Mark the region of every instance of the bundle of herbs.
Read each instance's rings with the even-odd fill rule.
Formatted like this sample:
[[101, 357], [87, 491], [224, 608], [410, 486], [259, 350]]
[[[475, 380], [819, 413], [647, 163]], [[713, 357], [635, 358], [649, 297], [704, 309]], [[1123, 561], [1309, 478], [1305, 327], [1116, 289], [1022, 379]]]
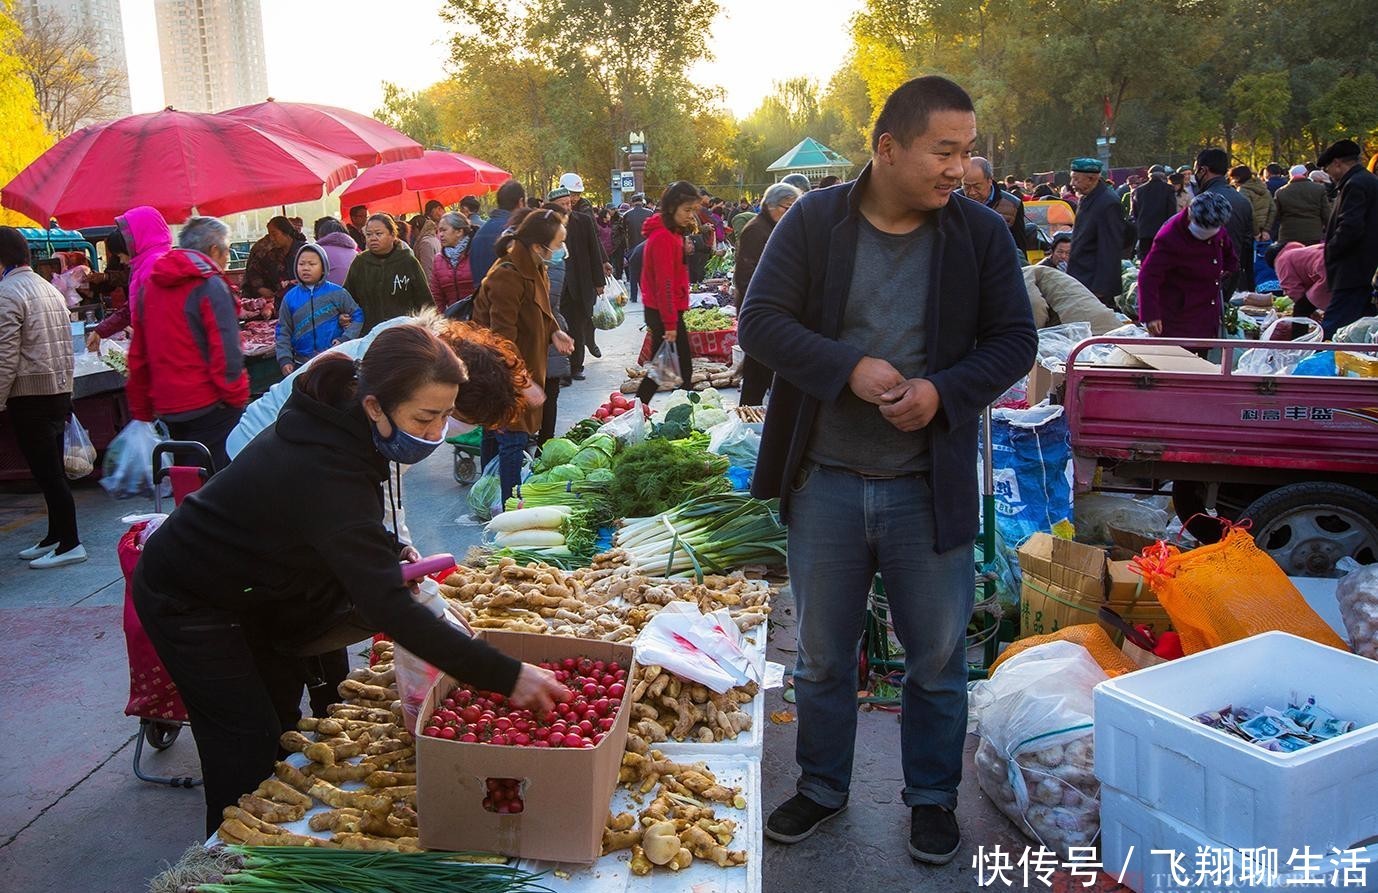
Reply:
[[681, 441], [653, 438], [631, 446], [617, 456], [613, 469], [615, 477], [607, 494], [614, 517], [626, 518], [653, 515], [694, 497], [724, 493], [732, 488], [725, 474], [730, 466], [727, 459], [707, 451], [707, 437], [696, 437]]

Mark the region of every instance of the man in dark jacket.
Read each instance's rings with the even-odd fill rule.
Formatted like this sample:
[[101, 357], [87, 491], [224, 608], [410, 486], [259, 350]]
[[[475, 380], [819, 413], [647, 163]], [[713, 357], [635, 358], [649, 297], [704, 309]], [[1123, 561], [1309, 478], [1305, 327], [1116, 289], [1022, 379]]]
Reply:
[[[596, 297], [602, 293], [607, 281], [607, 261], [597, 234], [597, 226], [593, 218], [591, 204], [583, 199], [583, 181], [577, 174], [567, 173], [561, 177], [561, 186], [548, 195], [547, 199], [566, 208], [569, 212], [566, 221], [568, 258], [566, 262], [566, 275], [561, 303], [562, 311], [571, 329], [569, 333], [575, 340], [575, 348], [570, 357], [572, 379], [582, 380], [586, 352], [597, 358], [602, 355], [595, 342], [595, 331], [592, 321], [592, 311]], [[578, 186], [577, 191], [569, 187]]]
[[1155, 165], [1150, 168], [1149, 180], [1133, 190], [1130, 205], [1130, 219], [1134, 224], [1138, 236], [1137, 255], [1140, 261], [1146, 256], [1156, 235], [1166, 221], [1177, 213], [1176, 192], [1168, 181], [1166, 168], [1161, 165]]
[[1071, 167], [1071, 186], [1080, 197], [1077, 207], [1067, 272], [1083, 284], [1106, 306], [1114, 309], [1121, 287], [1121, 260], [1125, 249], [1126, 223], [1117, 193], [1103, 181], [1101, 162], [1092, 158], [1080, 158], [1073, 161]]
[[1290, 169], [1290, 180], [1274, 193], [1276, 240], [1279, 245], [1297, 241], [1305, 245], [1319, 244], [1324, 238], [1326, 225], [1331, 215], [1332, 201], [1324, 185], [1311, 179], [1305, 165], [1296, 165]]
[[1239, 270], [1223, 281], [1222, 288], [1226, 300], [1237, 290], [1251, 291], [1254, 286], [1254, 246], [1255, 238], [1254, 211], [1252, 202], [1229, 184], [1230, 156], [1223, 148], [1207, 148], [1198, 154], [1194, 171], [1196, 194], [1211, 191], [1221, 195], [1231, 204], [1231, 217], [1226, 226], [1234, 244], [1239, 262]]
[[496, 242], [507, 225], [507, 221], [515, 209], [521, 206], [525, 198], [524, 188], [515, 180], [508, 180], [498, 188], [496, 196], [497, 207], [472, 237], [469, 252], [469, 258], [472, 278], [476, 288], [480, 284], [496, 260], [494, 249]]
[[1373, 282], [1378, 262], [1378, 178], [1360, 164], [1360, 147], [1354, 141], [1345, 139], [1332, 144], [1317, 160], [1317, 167], [1325, 171], [1338, 186], [1338, 198], [1326, 228], [1325, 245], [1325, 262], [1327, 282], [1332, 294], [1331, 303], [1324, 313], [1323, 330], [1327, 340], [1340, 328], [1366, 316], [1374, 315]]
[[364, 205], [354, 205], [349, 210], [349, 222], [345, 230], [354, 240], [360, 252], [366, 250], [366, 240], [363, 232], [368, 216], [368, 208]]
[[645, 222], [653, 213], [646, 205], [646, 200], [644, 194], [638, 193], [631, 200], [631, 209], [626, 212], [625, 217], [628, 235], [628, 251], [636, 247], [646, 238], [643, 229]]
[[1027, 250], [1025, 227], [1025, 215], [1022, 200], [999, 187], [994, 177], [993, 169], [989, 161], [982, 157], [976, 156], [971, 158], [967, 165], [962, 184], [962, 192], [968, 198], [979, 202], [997, 211], [1002, 201], [1015, 208], [1014, 221], [1008, 226], [1017, 249], [1022, 252]]
[[1266, 175], [1265, 185], [1270, 194], [1275, 195], [1278, 189], [1285, 185], [1289, 182], [1289, 178], [1288, 173], [1281, 164], [1274, 162], [1268, 164], [1265, 169]]
[[807, 193], [777, 223], [750, 284], [738, 328], [743, 349], [777, 372], [752, 489], [759, 498], [780, 497], [789, 532], [788, 562], [799, 621], [799, 653], [794, 676], [798, 701], [798, 794], [771, 813], [765, 834], [778, 842], [797, 843], [845, 807], [852, 768], [856, 720], [856, 653], [872, 578], [880, 571], [906, 660], [901, 737], [905, 804], [911, 807], [910, 855], [936, 865], [951, 860], [961, 843], [955, 816], [967, 720], [965, 634], [972, 607], [973, 541], [978, 532], [977, 431], [980, 412], [1033, 365], [1037, 337], [1009, 231], [1001, 215], [975, 202], [949, 199], [960, 186], [977, 129], [971, 99], [961, 87], [941, 77], [922, 77], [902, 85], [888, 99], [874, 127], [872, 159], [853, 184]]

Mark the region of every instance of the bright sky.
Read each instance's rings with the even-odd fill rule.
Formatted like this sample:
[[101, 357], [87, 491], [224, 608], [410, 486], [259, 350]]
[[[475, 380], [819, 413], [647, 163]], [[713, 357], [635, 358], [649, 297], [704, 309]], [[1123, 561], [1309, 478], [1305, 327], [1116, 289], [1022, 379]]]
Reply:
[[[381, 102], [384, 78], [409, 89], [420, 89], [444, 78], [448, 27], [438, 18], [439, 0], [399, 0], [381, 5], [373, 0], [261, 0], [270, 92], [278, 99], [337, 105], [370, 114]], [[849, 45], [848, 22], [863, 0], [721, 0], [723, 9], [713, 28], [714, 61], [695, 68], [696, 79], [725, 87], [728, 108], [739, 117], [750, 113], [770, 91], [772, 82], [804, 74], [824, 84], [841, 62]], [[153, 0], [121, 0], [134, 113], [159, 110], [164, 105]], [[375, 58], [381, 65], [366, 64]]]

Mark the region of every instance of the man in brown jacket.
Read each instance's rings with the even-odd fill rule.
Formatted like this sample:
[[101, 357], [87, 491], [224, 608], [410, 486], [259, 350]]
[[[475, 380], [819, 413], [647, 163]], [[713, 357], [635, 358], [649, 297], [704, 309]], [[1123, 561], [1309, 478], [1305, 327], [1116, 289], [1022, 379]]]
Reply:
[[1306, 168], [1302, 165], [1295, 165], [1289, 170], [1290, 181], [1278, 189], [1274, 197], [1278, 227], [1277, 243], [1299, 242], [1305, 245], [1315, 244], [1323, 240], [1326, 224], [1330, 215], [1332, 203], [1325, 186], [1310, 179]]
[[73, 342], [65, 300], [60, 292], [30, 268], [30, 250], [24, 235], [13, 227], [0, 227], [0, 411], [8, 411], [18, 445], [43, 493], [48, 512], [48, 529], [44, 538], [17, 555], [34, 569], [53, 568], [86, 560], [87, 554], [78, 537], [75, 506], [64, 468], [64, 431], [71, 412], [74, 371]]

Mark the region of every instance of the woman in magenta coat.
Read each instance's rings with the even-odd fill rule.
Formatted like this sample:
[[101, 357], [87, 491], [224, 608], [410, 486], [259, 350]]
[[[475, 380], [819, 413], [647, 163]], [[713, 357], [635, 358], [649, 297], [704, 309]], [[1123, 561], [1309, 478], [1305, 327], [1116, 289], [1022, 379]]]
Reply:
[[1238, 259], [1228, 232], [1223, 227], [1230, 217], [1231, 209], [1227, 201], [1216, 193], [1204, 193], [1194, 198], [1188, 208], [1172, 217], [1159, 231], [1142, 265], [1138, 280], [1138, 300], [1139, 318], [1153, 336], [1187, 338], [1219, 338], [1222, 315], [1221, 281], [1237, 269]]

